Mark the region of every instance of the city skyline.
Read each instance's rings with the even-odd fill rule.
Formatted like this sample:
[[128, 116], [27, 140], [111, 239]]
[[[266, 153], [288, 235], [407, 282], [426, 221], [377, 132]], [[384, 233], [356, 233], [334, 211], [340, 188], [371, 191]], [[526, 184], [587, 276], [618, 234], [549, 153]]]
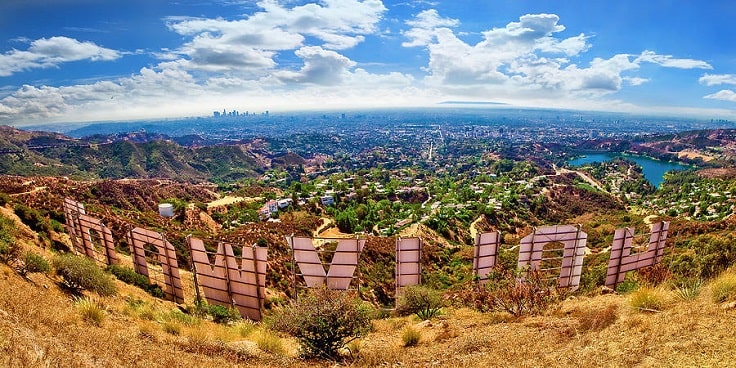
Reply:
[[620, 1], [615, 3], [506, 1], [459, 1], [455, 2], [355, 0], [295, 1], [188, 1], [165, 3], [136, 0], [112, 5], [90, 0], [32, 1], [8, 0], [0, 8], [0, 124], [19, 125], [66, 122], [145, 119], [208, 115], [225, 107], [242, 111], [281, 111], [452, 106], [448, 100], [466, 105], [573, 109], [733, 119], [736, 115], [736, 52], [728, 47], [734, 33], [728, 24], [736, 13], [736, 5], [722, 0], [707, 3], [656, 1], [648, 2]]

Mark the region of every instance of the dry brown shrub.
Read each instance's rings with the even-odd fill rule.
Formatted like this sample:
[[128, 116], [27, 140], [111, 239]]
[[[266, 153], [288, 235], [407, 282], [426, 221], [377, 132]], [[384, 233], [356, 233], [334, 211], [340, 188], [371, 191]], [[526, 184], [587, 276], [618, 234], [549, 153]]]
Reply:
[[503, 311], [518, 317], [528, 315], [538, 315], [543, 313], [563, 299], [565, 290], [556, 288], [552, 285], [550, 281], [543, 278], [540, 272], [533, 270], [526, 272], [497, 268], [488, 276], [492, 280], [479, 288], [475, 295], [475, 307], [481, 311]]
[[637, 271], [638, 277], [641, 283], [655, 287], [671, 279], [672, 275], [671, 271], [667, 267], [667, 266], [661, 263], [648, 267], [646, 267]]

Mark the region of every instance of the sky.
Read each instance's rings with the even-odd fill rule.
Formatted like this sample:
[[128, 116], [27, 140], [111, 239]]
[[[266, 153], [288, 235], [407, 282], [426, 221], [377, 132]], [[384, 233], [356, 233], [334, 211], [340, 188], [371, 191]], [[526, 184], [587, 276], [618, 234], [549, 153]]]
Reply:
[[152, 119], [211, 115], [215, 111], [265, 112], [447, 106], [449, 101], [497, 104], [521, 107], [624, 112], [736, 120], [736, 27], [736, 2], [729, 0], [614, 0], [465, 0], [443, 1], [409, 0], [326, 0], [315, 2], [292, 0], [1, 0], [0, 5], [0, 123], [17, 126], [63, 122]]

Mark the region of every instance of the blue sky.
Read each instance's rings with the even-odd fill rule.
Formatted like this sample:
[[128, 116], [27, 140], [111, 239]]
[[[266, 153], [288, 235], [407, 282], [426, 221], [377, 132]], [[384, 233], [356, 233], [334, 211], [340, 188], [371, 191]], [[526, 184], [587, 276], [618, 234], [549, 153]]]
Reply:
[[434, 1], [328, 0], [313, 2], [286, 0], [182, 0], [169, 2], [156, 0], [3, 0], [0, 6], [0, 124], [22, 125], [55, 122], [99, 121], [210, 115], [214, 110], [277, 111], [433, 106], [446, 101], [494, 102], [524, 107], [563, 108], [736, 119], [736, 29], [736, 2], [673, 0], [564, 1], [479, 0]]

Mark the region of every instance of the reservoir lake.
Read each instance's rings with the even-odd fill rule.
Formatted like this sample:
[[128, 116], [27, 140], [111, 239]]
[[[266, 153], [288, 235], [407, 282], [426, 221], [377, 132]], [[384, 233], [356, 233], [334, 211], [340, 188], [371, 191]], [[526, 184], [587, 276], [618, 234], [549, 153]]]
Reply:
[[635, 162], [643, 168], [644, 177], [656, 187], [659, 187], [663, 180], [664, 175], [667, 171], [674, 170], [684, 170], [691, 167], [682, 164], [657, 160], [643, 156], [638, 156], [626, 155], [615, 152], [598, 152], [594, 153], [585, 153], [585, 156], [579, 157], [567, 162], [571, 166], [580, 166], [594, 162], [603, 162], [611, 160], [615, 158], [622, 157]]

